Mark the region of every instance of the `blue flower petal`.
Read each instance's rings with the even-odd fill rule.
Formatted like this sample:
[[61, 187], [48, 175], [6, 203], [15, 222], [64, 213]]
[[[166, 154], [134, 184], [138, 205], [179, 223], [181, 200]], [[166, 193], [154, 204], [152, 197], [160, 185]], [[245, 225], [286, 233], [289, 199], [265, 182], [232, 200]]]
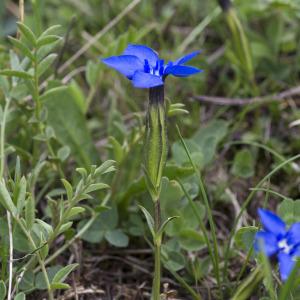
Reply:
[[292, 253], [293, 257], [298, 258], [300, 258], [300, 245], [298, 246], [297, 247], [293, 249]]
[[202, 52], [200, 51], [195, 51], [191, 53], [184, 56], [180, 58], [173, 63], [176, 65], [180, 65], [185, 63], [190, 60]]
[[169, 66], [165, 69], [164, 74], [165, 75], [172, 75], [178, 77], [187, 77], [194, 74], [201, 72], [203, 71], [199, 69], [191, 66], [175, 65], [172, 66]]
[[259, 209], [258, 211], [261, 221], [262, 224], [265, 230], [272, 233], [276, 235], [277, 237], [282, 236], [286, 233], [286, 225], [278, 216], [267, 210], [263, 209]]
[[282, 252], [278, 254], [279, 265], [279, 269], [281, 277], [281, 278], [283, 281], [287, 280], [289, 276], [291, 271], [292, 271], [295, 264], [295, 260], [289, 255], [285, 253]]
[[297, 222], [292, 225], [288, 231], [287, 235], [287, 239], [289, 244], [296, 245], [300, 244], [300, 222]]
[[257, 252], [262, 251], [266, 254], [264, 255], [270, 256], [274, 255], [278, 250], [278, 242], [276, 237], [273, 233], [262, 231], [260, 231], [256, 233], [255, 238], [255, 243], [254, 245], [255, 249]]
[[161, 77], [147, 73], [141, 72], [142, 71], [137, 71], [133, 76], [132, 80], [134, 87], [139, 88], [149, 88], [157, 86], [163, 85], [164, 83]]
[[129, 44], [123, 53], [125, 55], [132, 55], [137, 57], [143, 62], [144, 62], [146, 58], [151, 66], [155, 66], [155, 65], [159, 58], [157, 53], [152, 49], [149, 47], [143, 45], [139, 45]]
[[129, 55], [122, 55], [120, 56], [114, 56], [103, 59], [102, 58], [102, 62], [111, 67], [115, 69], [130, 79], [131, 79], [134, 73], [138, 70], [143, 70], [144, 65], [141, 60], [136, 57], [137, 56]]

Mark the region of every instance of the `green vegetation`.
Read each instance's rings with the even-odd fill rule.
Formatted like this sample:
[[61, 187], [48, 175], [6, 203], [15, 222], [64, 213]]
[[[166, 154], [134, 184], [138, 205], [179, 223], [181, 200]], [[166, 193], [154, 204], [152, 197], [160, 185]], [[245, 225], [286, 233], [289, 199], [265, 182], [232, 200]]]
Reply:
[[[1, 0], [0, 5], [0, 269], [0, 299], [151, 299], [157, 300], [157, 289], [161, 284], [161, 299], [235, 299], [290, 300], [300, 298], [299, 262], [286, 282], [281, 281], [276, 264], [263, 255], [256, 255], [253, 242], [260, 225], [256, 210], [263, 207], [277, 213], [288, 225], [300, 221], [299, 161], [300, 155], [299, 128], [300, 111], [298, 107], [300, 63], [300, 0], [211, 1], [201, 0], [106, 0], [25, 0], [23, 11], [22, 0]], [[201, 74], [187, 78], [168, 77], [164, 102], [148, 107], [148, 90], [133, 88], [128, 80], [101, 62], [100, 58], [121, 54], [128, 44], [147, 44], [168, 61], [200, 49], [201, 54], [193, 58], [192, 65], [204, 70]], [[157, 271], [162, 268], [161, 276], [155, 276], [156, 296], [152, 289], [155, 251]]]

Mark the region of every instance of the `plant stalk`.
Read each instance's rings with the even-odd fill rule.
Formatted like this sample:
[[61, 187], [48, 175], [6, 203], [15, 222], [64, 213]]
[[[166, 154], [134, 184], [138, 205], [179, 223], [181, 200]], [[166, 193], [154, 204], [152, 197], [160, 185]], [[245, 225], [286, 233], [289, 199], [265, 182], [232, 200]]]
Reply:
[[161, 246], [163, 233], [160, 232], [161, 224], [160, 194], [162, 177], [163, 172], [167, 158], [167, 136], [166, 115], [164, 99], [164, 86], [163, 85], [155, 87], [149, 89], [149, 104], [147, 114], [146, 123], [145, 146], [144, 168], [145, 172], [145, 178], [147, 183], [147, 187], [154, 204], [154, 226], [153, 230], [154, 258], [154, 273], [152, 293], [152, 300], [160, 300], [161, 276]]
[[[153, 291], [153, 300], [160, 300], [160, 291], [161, 271], [161, 239], [162, 238], [157, 235], [154, 239], [154, 252], [155, 266], [154, 270]], [[160, 228], [161, 224], [161, 214], [160, 203], [159, 198], [158, 200], [154, 202], [154, 221], [155, 233], [157, 234]]]

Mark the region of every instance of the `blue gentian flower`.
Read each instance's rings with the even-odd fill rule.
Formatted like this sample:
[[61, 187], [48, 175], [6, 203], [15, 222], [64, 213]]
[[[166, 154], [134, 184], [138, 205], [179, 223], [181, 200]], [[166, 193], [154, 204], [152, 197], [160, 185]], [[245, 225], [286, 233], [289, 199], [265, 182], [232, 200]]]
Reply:
[[259, 209], [258, 212], [263, 226], [263, 230], [257, 232], [255, 238], [255, 247], [256, 251], [263, 251], [268, 257], [272, 257], [276, 256], [278, 260], [279, 264], [279, 269], [281, 277], [283, 281], [287, 280], [290, 273], [295, 265], [297, 258], [300, 258], [300, 222], [294, 223], [288, 228], [284, 221], [279, 217], [273, 213], [267, 210], [263, 209]]
[[134, 87], [141, 88], [150, 88], [163, 85], [165, 79], [169, 74], [178, 77], [186, 77], [203, 71], [193, 66], [187, 66], [184, 64], [200, 53], [200, 51], [196, 51], [184, 56], [173, 62], [171, 61], [166, 64], [164, 62], [153, 49], [143, 45], [137, 45], [129, 44], [121, 56], [112, 56], [101, 60], [105, 63], [105, 64], [115, 69], [127, 77], [133, 83]]

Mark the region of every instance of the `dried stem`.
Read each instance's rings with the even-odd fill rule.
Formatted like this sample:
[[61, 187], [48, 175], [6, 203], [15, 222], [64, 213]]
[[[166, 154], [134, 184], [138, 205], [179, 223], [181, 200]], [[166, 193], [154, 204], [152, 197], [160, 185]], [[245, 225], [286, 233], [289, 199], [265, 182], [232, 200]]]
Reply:
[[277, 94], [262, 96], [263, 97], [243, 98], [232, 98], [220, 97], [210, 96], [204, 95], [194, 96], [194, 99], [204, 102], [220, 105], [242, 106], [252, 104], [264, 104], [272, 102], [278, 102], [296, 95], [300, 95], [300, 85], [295, 87], [287, 90]]

